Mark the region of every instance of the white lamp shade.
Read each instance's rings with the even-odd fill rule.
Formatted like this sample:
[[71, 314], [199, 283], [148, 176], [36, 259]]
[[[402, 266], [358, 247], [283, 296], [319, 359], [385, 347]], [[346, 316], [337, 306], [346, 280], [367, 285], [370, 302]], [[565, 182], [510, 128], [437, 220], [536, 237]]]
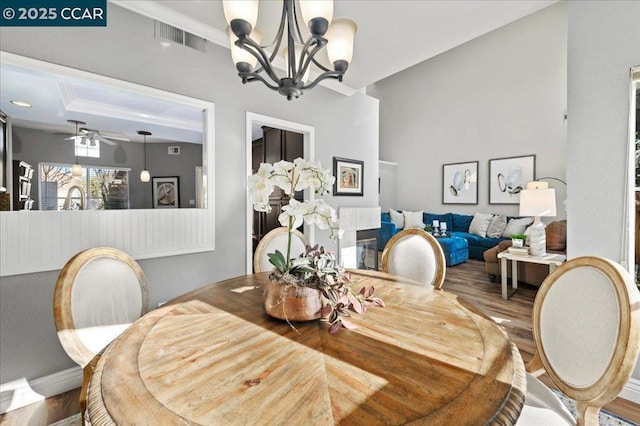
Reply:
[[71, 169], [72, 175], [78, 177], [78, 176], [82, 176], [82, 168], [79, 164], [75, 163], [77, 164], [73, 164]]
[[241, 19], [250, 23], [253, 29], [257, 23], [258, 13], [259, 0], [223, 0], [223, 10], [228, 24], [230, 24], [233, 19]]
[[528, 189], [520, 191], [520, 208], [519, 212], [520, 216], [534, 216], [538, 217], [545, 216], [556, 216], [556, 206], [555, 189]]
[[357, 26], [355, 22], [347, 18], [335, 18], [331, 23], [325, 36], [328, 40], [327, 49], [328, 58], [331, 63], [341, 60], [351, 63], [353, 52], [355, 34], [357, 30]]
[[148, 170], [144, 169], [140, 174], [140, 180], [143, 182], [149, 182], [150, 180], [150, 174]]
[[314, 18], [322, 17], [326, 19], [330, 24], [333, 16], [333, 0], [300, 0], [299, 3], [302, 16], [304, 22], [308, 26], [310, 21]]
[[[235, 45], [235, 41], [238, 39], [232, 31], [230, 27], [227, 27], [227, 34], [229, 38], [231, 54], [234, 64], [239, 64], [237, 63], [244, 62], [250, 64], [253, 68], [257, 63], [257, 58], [247, 51]], [[251, 33], [250, 36], [252, 40], [259, 44], [262, 42], [262, 34], [259, 30], [254, 28]]]

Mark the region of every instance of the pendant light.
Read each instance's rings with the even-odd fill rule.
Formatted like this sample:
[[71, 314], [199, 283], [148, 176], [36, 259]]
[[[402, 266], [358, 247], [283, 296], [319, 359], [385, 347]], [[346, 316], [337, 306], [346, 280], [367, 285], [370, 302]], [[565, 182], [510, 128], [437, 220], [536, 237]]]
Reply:
[[150, 180], [150, 173], [147, 169], [146, 162], [146, 137], [151, 135], [153, 133], [146, 131], [141, 130], [137, 131], [138, 134], [143, 136], [144, 152], [144, 167], [140, 175], [140, 180], [143, 182], [149, 182]]
[[[75, 128], [74, 149], [74, 154], [76, 150], [76, 144], [79, 138], [78, 131], [79, 125], [85, 125], [86, 123], [82, 121], [76, 120], [66, 120], [70, 123], [75, 124]], [[82, 176], [82, 168], [79, 164], [77, 155], [76, 153], [75, 160], [75, 164], [72, 165], [71, 171], [73, 176], [77, 177]]]

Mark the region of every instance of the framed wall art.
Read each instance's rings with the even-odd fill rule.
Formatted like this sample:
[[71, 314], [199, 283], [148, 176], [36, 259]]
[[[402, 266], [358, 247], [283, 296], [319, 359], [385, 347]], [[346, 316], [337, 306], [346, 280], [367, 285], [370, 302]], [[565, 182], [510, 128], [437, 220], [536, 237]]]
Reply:
[[443, 176], [442, 199], [443, 204], [478, 204], [478, 184], [477, 180], [478, 172], [478, 161], [467, 162], [448, 164], [443, 164]]
[[525, 156], [493, 159], [489, 160], [489, 204], [519, 204], [519, 194], [521, 190], [525, 188], [527, 182], [535, 180], [535, 155], [527, 155]]
[[179, 177], [175, 176], [171, 177], [153, 177], [152, 180], [153, 208], [179, 208]]
[[335, 179], [333, 194], [335, 196], [343, 195], [348, 196], [363, 196], [364, 162], [356, 160], [334, 157], [333, 160], [333, 172]]

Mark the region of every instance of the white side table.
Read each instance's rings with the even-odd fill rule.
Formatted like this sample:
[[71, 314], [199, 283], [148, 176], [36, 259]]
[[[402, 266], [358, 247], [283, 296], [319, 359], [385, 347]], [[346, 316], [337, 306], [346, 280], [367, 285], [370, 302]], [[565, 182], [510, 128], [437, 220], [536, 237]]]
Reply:
[[[518, 289], [518, 273], [517, 262], [527, 262], [531, 263], [544, 264], [549, 266], [549, 273], [553, 272], [557, 267], [566, 261], [566, 256], [558, 254], [547, 254], [543, 256], [533, 256], [529, 255], [511, 254], [507, 250], [500, 252], [497, 256], [501, 261], [501, 276], [502, 298], [506, 300]], [[512, 260], [512, 287], [511, 291], [508, 291], [508, 277], [507, 260]]]

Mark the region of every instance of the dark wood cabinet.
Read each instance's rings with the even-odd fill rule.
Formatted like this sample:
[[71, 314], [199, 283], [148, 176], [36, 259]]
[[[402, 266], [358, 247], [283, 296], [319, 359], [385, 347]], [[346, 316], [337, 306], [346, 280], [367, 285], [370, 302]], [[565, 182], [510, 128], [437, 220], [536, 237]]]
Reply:
[[[273, 164], [279, 161], [283, 160], [291, 162], [297, 158], [304, 156], [304, 150], [303, 135], [299, 133], [263, 126], [263, 137], [252, 141], [252, 165], [253, 173], [256, 173], [261, 163], [268, 163]], [[288, 204], [289, 200], [287, 195], [281, 189], [276, 188], [269, 198], [269, 203], [271, 207], [271, 212], [267, 213], [254, 211], [252, 240], [254, 252], [258, 243], [266, 233], [273, 229], [281, 226], [278, 220], [282, 207]], [[303, 201], [303, 193], [301, 191], [295, 194], [295, 199]]]

